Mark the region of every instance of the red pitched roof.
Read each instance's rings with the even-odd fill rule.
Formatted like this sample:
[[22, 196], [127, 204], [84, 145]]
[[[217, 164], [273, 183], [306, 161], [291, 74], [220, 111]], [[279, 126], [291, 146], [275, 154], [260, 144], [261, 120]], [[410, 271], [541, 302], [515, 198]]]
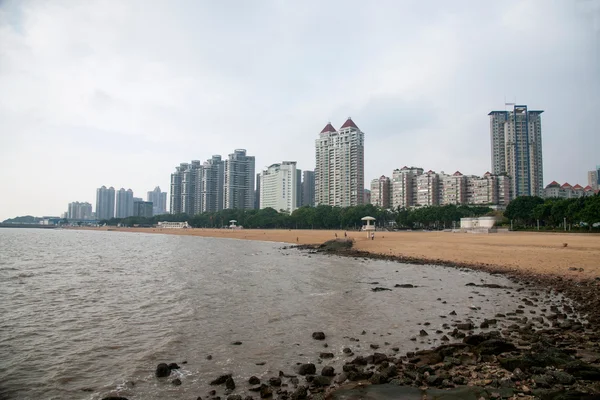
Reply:
[[593, 189], [592, 188], [590, 185], [587, 185], [584, 189], [585, 191], [589, 191]]
[[485, 176], [489, 176], [492, 174], [488, 171], [483, 175]]
[[328, 123], [323, 129], [320, 133], [332, 132], [336, 132], [335, 128], [330, 124], [332, 123]]
[[565, 183], [560, 187], [562, 188], [567, 187], [571, 187], [571, 185], [567, 182]]
[[460, 171], [456, 171], [453, 175], [454, 176], [462, 176], [462, 173]]
[[583, 187], [581, 185], [577, 184], [572, 188], [575, 189], [582, 189]]
[[352, 127], [358, 129], [359, 129], [355, 123], [354, 123], [350, 117], [346, 120], [346, 121], [341, 127], [340, 129], [349, 128], [347, 127]]

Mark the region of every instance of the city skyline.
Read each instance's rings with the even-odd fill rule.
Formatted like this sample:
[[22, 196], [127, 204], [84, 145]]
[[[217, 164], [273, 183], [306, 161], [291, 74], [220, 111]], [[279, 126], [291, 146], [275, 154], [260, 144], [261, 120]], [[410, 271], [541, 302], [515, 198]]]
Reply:
[[[544, 186], [551, 182], [585, 182], [589, 171], [600, 162], [596, 149], [600, 147], [597, 121], [590, 117], [600, 106], [600, 8], [592, 2], [505, 1], [500, 4], [433, 2], [427, 5], [418, 2], [384, 3], [376, 7], [359, 1], [305, 2], [293, 5], [262, 1], [231, 7], [215, 4], [186, 4], [176, 1], [150, 8], [137, 1], [107, 4], [8, 0], [0, 3], [0, 166], [0, 186], [8, 195], [0, 196], [0, 220], [24, 214], [59, 215], [74, 200], [93, 203], [95, 189], [107, 181], [116, 188], [129, 188], [141, 194], [158, 185], [168, 189], [170, 172], [181, 160], [204, 159], [233, 147], [247, 148], [261, 167], [282, 160], [295, 160], [304, 171], [314, 169], [314, 136], [327, 120], [342, 121], [350, 115], [365, 131], [365, 187], [374, 178], [403, 165], [427, 165], [435, 171], [450, 165], [463, 172], [489, 170], [489, 110], [503, 110], [505, 101], [543, 108]], [[329, 14], [333, 23], [359, 20], [355, 30], [332, 31], [314, 22]], [[48, 200], [38, 202], [40, 191], [54, 193]], [[350, 53], [352, 62], [339, 62]], [[72, 168], [90, 164], [99, 168]], [[211, 44], [199, 39], [212, 36]], [[65, 185], [67, 178], [77, 184]]]

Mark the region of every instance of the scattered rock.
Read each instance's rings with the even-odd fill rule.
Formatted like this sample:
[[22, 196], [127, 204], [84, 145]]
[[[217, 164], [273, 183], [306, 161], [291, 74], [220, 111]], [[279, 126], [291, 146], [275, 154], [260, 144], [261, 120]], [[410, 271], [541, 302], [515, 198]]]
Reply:
[[428, 333], [424, 330], [420, 330], [420, 336], [428, 336]]
[[416, 287], [415, 285], [409, 284], [397, 284], [393, 287], [400, 288], [412, 288]]
[[320, 353], [320, 358], [325, 359], [329, 359], [334, 357], [334, 354], [332, 353]]
[[269, 384], [272, 386], [278, 387], [281, 386], [282, 383], [281, 378], [277, 377], [273, 377], [269, 379]]
[[321, 376], [332, 377], [335, 375], [335, 371], [333, 367], [331, 366], [324, 366], [321, 372]]
[[178, 386], [182, 384], [182, 381], [178, 378], [176, 378], [172, 381], [171, 382], [172, 384]]
[[155, 373], [156, 377], [167, 377], [170, 375], [171, 371], [167, 363], [161, 363], [157, 365]]
[[248, 381], [249, 384], [254, 385], [258, 385], [260, 384], [260, 380], [259, 378], [255, 376], [251, 376]]
[[225, 374], [227, 375], [222, 375], [210, 382], [210, 385], [220, 385], [226, 383], [227, 380], [233, 376], [230, 374]]
[[232, 377], [231, 376], [226, 380], [225, 385], [228, 390], [234, 390], [236, 386], [234, 381]]
[[299, 375], [312, 375], [316, 373], [316, 368], [314, 364], [310, 363], [300, 364], [298, 371]]
[[313, 339], [318, 340], [325, 340], [325, 336], [324, 332], [313, 332], [312, 337]]
[[238, 346], [236, 345], [242, 345], [242, 342], [240, 341], [235, 341], [230, 344], [234, 345]]
[[387, 291], [391, 291], [392, 289], [387, 288], [383, 287], [377, 287], [370, 289], [374, 292]]

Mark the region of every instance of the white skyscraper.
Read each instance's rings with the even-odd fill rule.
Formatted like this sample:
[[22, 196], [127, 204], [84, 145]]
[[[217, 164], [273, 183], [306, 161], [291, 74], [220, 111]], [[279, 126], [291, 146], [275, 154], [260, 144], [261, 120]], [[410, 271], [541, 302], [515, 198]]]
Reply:
[[327, 205], [345, 207], [363, 204], [364, 198], [364, 134], [349, 117], [348, 119], [337, 132], [329, 122], [325, 127], [316, 141], [315, 195], [315, 205]]
[[237, 149], [225, 159], [224, 174], [224, 185], [223, 183], [224, 194], [223, 209], [254, 209], [255, 173], [255, 157], [246, 155], [246, 149]]
[[115, 217], [115, 191], [113, 187], [107, 188], [103, 186], [97, 189], [96, 206], [96, 220], [107, 220]]
[[542, 196], [544, 192], [543, 177], [541, 118], [542, 110], [528, 110], [526, 105], [515, 105], [512, 111], [493, 111], [489, 113], [490, 119], [491, 150], [492, 158], [492, 175], [508, 174], [511, 178], [513, 197], [522, 196]]
[[273, 164], [260, 174], [260, 209], [271, 207], [277, 211], [283, 210], [292, 213], [299, 205], [297, 204], [298, 190], [298, 176], [296, 166], [296, 162], [285, 161], [280, 164]]
[[147, 191], [147, 201], [153, 203], [153, 215], [159, 215], [166, 214], [166, 199], [167, 193], [161, 191], [160, 187], [157, 186], [153, 191]]
[[133, 215], [133, 206], [134, 200], [133, 193], [131, 189], [125, 190], [124, 188], [120, 188], [116, 194], [116, 218], [125, 218]]

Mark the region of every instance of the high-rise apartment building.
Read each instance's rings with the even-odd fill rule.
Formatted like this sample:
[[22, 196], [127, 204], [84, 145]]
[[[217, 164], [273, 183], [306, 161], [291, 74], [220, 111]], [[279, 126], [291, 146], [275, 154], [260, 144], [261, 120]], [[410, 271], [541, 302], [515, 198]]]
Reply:
[[501, 175], [495, 175], [488, 172], [482, 176], [466, 176], [458, 171], [451, 175], [429, 171], [424, 173], [422, 168], [413, 168], [404, 167], [393, 171], [391, 186], [391, 205], [393, 209], [418, 206], [474, 204], [507, 206], [511, 199], [511, 178], [505, 174]]
[[92, 205], [87, 202], [73, 202], [68, 204], [68, 210], [66, 218], [74, 220], [87, 220], [92, 219]]
[[224, 162], [220, 155], [214, 155], [204, 163], [201, 170], [197, 174], [198, 183], [196, 185], [197, 194], [196, 209], [196, 213], [211, 212], [216, 212], [223, 209], [224, 183]]
[[255, 199], [254, 208], [256, 209], [260, 209], [260, 195], [261, 185], [260, 178], [261, 174], [259, 172], [257, 175], [256, 173], [255, 192]]
[[166, 214], [167, 194], [166, 192], [162, 192], [159, 186], [156, 186], [153, 191], [147, 191], [147, 201], [153, 203], [153, 215], [159, 215]]
[[385, 209], [389, 209], [391, 205], [390, 197], [391, 193], [390, 186], [391, 188], [390, 178], [383, 175], [377, 179], [372, 179], [370, 187], [371, 195], [370, 202], [374, 205]]
[[417, 192], [416, 205], [421, 206], [426, 206], [439, 205], [439, 176], [433, 171], [431, 170], [427, 172], [416, 177]]
[[541, 110], [528, 110], [527, 105], [514, 105], [513, 111], [493, 111], [489, 113], [490, 119], [490, 127], [492, 162], [492, 171], [493, 175], [508, 174], [512, 179], [512, 190], [514, 197], [521, 196], [543, 196], [543, 171], [542, 148]]
[[298, 186], [297, 182], [298, 176], [295, 161], [285, 161], [279, 164], [273, 164], [260, 174], [260, 209], [272, 208], [278, 211], [283, 210], [289, 213], [293, 212], [297, 207], [297, 196]]
[[237, 149], [225, 159], [224, 178], [224, 196], [223, 209], [254, 209], [255, 174], [255, 157], [246, 155], [246, 149]]
[[303, 173], [302, 182], [302, 201], [301, 206], [315, 206], [315, 175], [314, 171], [305, 170], [301, 172]]
[[116, 218], [125, 218], [133, 215], [133, 206], [134, 200], [133, 191], [130, 189], [126, 190], [122, 188], [117, 191], [116, 196]]
[[403, 208], [414, 206], [417, 202], [417, 182], [416, 178], [424, 173], [423, 168], [410, 167], [405, 166], [401, 169], [397, 169], [393, 171], [391, 185], [391, 204], [392, 208], [397, 209], [398, 207]]
[[467, 203], [467, 179], [460, 171], [456, 171], [453, 175], [447, 175], [442, 172], [439, 176], [439, 187], [438, 191], [439, 195], [439, 204], [463, 204]]
[[593, 190], [597, 190], [600, 189], [600, 165], [597, 165], [595, 170], [591, 171], [588, 172], [588, 186], [590, 186]]
[[139, 201], [135, 201], [133, 205], [133, 216], [138, 217], [151, 218], [153, 215], [153, 203], [151, 202]]
[[111, 187], [107, 189], [104, 185], [103, 187], [97, 189], [96, 204], [96, 220], [107, 220], [115, 217], [115, 189]]
[[337, 132], [329, 122], [321, 132], [316, 142], [315, 194], [315, 203], [326, 205], [345, 207], [363, 204], [364, 198], [364, 134], [349, 117]]
[[190, 163], [182, 163], [177, 167], [175, 172], [171, 176], [171, 194], [170, 209], [172, 214], [184, 213], [190, 215], [195, 215], [197, 212], [195, 208], [196, 204], [196, 186], [198, 173], [201, 168], [200, 161], [194, 160]]

